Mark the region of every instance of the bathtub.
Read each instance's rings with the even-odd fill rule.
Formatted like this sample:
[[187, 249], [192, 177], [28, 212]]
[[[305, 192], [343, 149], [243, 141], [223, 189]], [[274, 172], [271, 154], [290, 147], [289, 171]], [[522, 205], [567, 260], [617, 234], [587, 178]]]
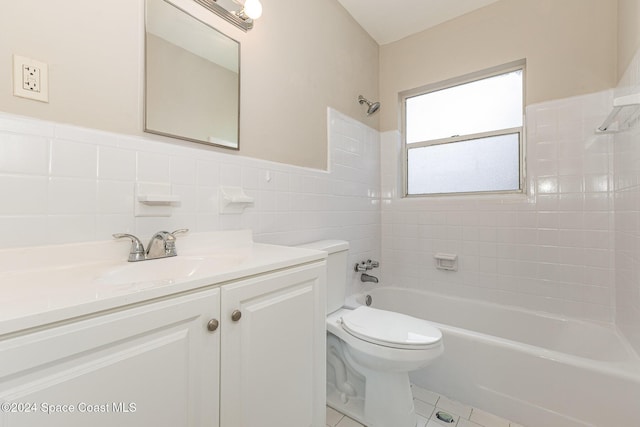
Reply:
[[481, 408], [528, 427], [586, 427], [640, 426], [640, 360], [619, 332], [613, 327], [521, 309], [397, 287], [380, 287], [370, 292], [373, 307], [395, 311], [428, 320], [443, 331], [445, 350], [443, 356], [426, 368], [411, 374], [411, 380], [415, 384], [475, 407]]

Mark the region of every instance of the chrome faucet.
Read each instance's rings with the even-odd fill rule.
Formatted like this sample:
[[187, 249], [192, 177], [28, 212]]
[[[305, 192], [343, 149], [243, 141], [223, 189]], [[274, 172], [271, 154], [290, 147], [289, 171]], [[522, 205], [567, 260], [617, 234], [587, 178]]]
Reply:
[[370, 275], [366, 273], [362, 273], [360, 279], [363, 282], [367, 282], [378, 283], [378, 278], [374, 276]]
[[117, 239], [126, 238], [131, 239], [131, 246], [129, 255], [128, 260], [130, 262], [142, 261], [146, 260], [146, 256], [143, 244], [137, 237], [131, 234], [123, 233], [117, 233], [112, 236]]
[[161, 231], [155, 233], [149, 242], [146, 252], [142, 243], [136, 236], [125, 233], [112, 234], [115, 239], [125, 238], [129, 238], [132, 242], [128, 259], [129, 262], [133, 262], [171, 257], [176, 256], [177, 254], [175, 243], [176, 238], [175, 235], [181, 233], [185, 233], [189, 231], [188, 229], [180, 229], [173, 232]]
[[368, 274], [365, 272], [379, 267], [379, 262], [375, 261], [368, 259], [370, 260], [359, 262], [361, 263], [356, 263], [354, 267], [354, 271], [362, 273], [360, 279], [363, 282], [367, 282], [378, 283], [378, 278], [372, 275]]
[[176, 256], [175, 237], [173, 234], [165, 231], [159, 231], [154, 234], [147, 246], [146, 255], [146, 259], [153, 259]]

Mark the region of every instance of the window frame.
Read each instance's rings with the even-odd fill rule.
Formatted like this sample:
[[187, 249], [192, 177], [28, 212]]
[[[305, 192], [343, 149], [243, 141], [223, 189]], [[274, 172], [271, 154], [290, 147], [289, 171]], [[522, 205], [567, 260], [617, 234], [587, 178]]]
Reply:
[[[436, 83], [423, 86], [399, 93], [399, 101], [401, 105], [401, 132], [403, 164], [402, 170], [403, 178], [403, 197], [409, 198], [422, 197], [485, 195], [520, 194], [526, 194], [525, 140], [526, 70], [526, 60], [523, 59]], [[522, 70], [522, 126], [489, 131], [464, 135], [455, 135], [450, 137], [411, 143], [407, 144], [406, 119], [406, 103], [407, 99], [485, 79], [512, 72]], [[474, 140], [496, 136], [509, 135], [518, 133], [519, 149], [519, 188], [515, 190], [495, 190], [460, 192], [430, 193], [408, 194], [408, 157], [409, 149]]]

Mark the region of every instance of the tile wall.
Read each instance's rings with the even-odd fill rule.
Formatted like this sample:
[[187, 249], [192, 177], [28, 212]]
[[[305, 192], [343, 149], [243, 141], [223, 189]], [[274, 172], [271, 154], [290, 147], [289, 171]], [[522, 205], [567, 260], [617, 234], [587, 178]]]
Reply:
[[[615, 177], [612, 135], [594, 135], [594, 130], [609, 112], [614, 91], [610, 91], [529, 106], [527, 112], [528, 194], [505, 197], [449, 197], [402, 199], [399, 175], [401, 156], [398, 132], [378, 132], [329, 108], [330, 172], [318, 171], [228, 154], [189, 144], [168, 143], [158, 139], [119, 135], [0, 113], [0, 229], [4, 231], [0, 248], [110, 239], [111, 233], [127, 231], [145, 237], [159, 229], [184, 228], [199, 231], [251, 228], [257, 242], [295, 244], [322, 238], [342, 238], [352, 242], [352, 261], [383, 258], [379, 272], [382, 282], [602, 321], [612, 321], [617, 312], [617, 321], [640, 348], [640, 275], [639, 166], [638, 131], [615, 136]], [[134, 187], [137, 182], [170, 183], [173, 194], [181, 196], [181, 203], [167, 219], [134, 217]], [[217, 197], [219, 185], [242, 186], [256, 202], [241, 215], [219, 215]], [[457, 272], [436, 271], [432, 255], [437, 252], [458, 253], [460, 266]], [[638, 58], [625, 78], [626, 85], [638, 85]], [[614, 234], [613, 186], [615, 181], [616, 228]], [[362, 286], [352, 274], [352, 286], [358, 291]], [[614, 252], [614, 235], [619, 245]]]
[[[288, 245], [326, 238], [350, 240], [353, 261], [371, 258], [378, 259], [380, 252], [379, 198], [380, 190], [379, 164], [380, 148], [378, 132], [330, 108], [327, 117], [330, 149], [330, 171], [326, 172], [253, 159], [212, 150], [196, 144], [165, 143], [151, 136], [144, 138], [109, 133], [4, 114], [0, 114], [0, 248], [30, 246], [111, 239], [112, 232], [127, 232], [139, 235], [144, 240], [157, 230], [187, 228], [193, 231], [206, 231], [251, 228], [256, 241]], [[134, 217], [134, 187], [139, 182], [171, 184], [172, 194], [180, 196], [181, 201], [170, 217]], [[256, 202], [242, 214], [224, 215], [218, 214], [218, 189], [220, 185], [242, 187]]]
[[[621, 132], [615, 135], [614, 154], [614, 172], [615, 239], [616, 247], [615, 258], [616, 276], [616, 323], [640, 355], [640, 118], [629, 131]], [[640, 93], [640, 51], [638, 51], [615, 91], [615, 96], [622, 96], [634, 93]]]
[[[613, 136], [597, 135], [593, 132], [607, 115], [612, 98], [612, 90], [588, 95], [531, 105], [526, 110], [527, 195], [493, 196], [457, 196], [402, 199], [400, 175], [400, 140], [398, 132], [386, 132], [381, 135], [382, 219], [382, 257], [385, 262], [384, 281], [393, 284], [588, 319], [611, 322], [614, 316], [613, 223], [612, 201], [610, 196]], [[456, 272], [436, 270], [433, 255], [438, 252], [458, 254], [460, 269]]]

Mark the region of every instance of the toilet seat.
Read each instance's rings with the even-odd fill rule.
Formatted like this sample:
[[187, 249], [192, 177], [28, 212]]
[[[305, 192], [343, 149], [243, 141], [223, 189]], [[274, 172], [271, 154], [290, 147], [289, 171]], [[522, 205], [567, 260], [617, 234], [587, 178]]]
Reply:
[[343, 329], [350, 334], [365, 341], [384, 346], [401, 349], [413, 349], [417, 350], [426, 349], [440, 345], [443, 336], [439, 329], [431, 325], [427, 321], [402, 314], [373, 308], [365, 306], [361, 306], [341, 316], [341, 324]]

